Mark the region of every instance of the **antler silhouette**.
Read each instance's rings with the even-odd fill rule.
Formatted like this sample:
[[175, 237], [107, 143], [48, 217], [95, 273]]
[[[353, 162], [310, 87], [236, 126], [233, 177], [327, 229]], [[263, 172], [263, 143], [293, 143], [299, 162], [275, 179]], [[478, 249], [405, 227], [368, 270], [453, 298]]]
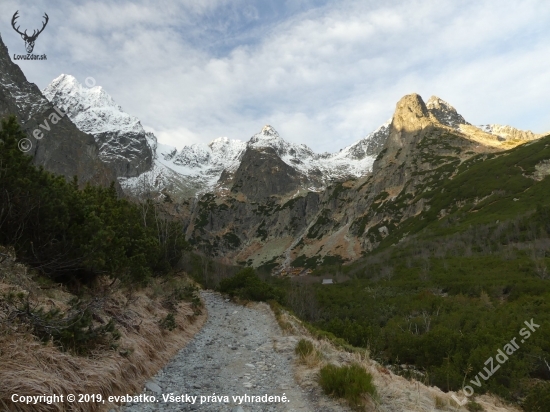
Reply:
[[[44, 13], [45, 23], [44, 21], [43, 26], [36, 34], [33, 32], [32, 38], [35, 38], [43, 31], [47, 24], [49, 20], [48, 14]], [[35, 31], [36, 33], [36, 30]]]
[[27, 36], [26, 33], [26, 29], [24, 33], [22, 33], [19, 29], [20, 26], [16, 27], [18, 28], [15, 27], [16, 21], [19, 16], [18, 15], [18, 11], [16, 11], [12, 18], [11, 23], [14, 30], [22, 36]]
[[12, 18], [12, 21], [11, 21], [13, 29], [27, 40], [36, 40], [36, 39], [40, 33], [44, 30], [49, 20], [49, 16], [45, 12], [44, 15], [45, 20], [43, 23], [43, 27], [37, 31], [38, 30], [34, 30], [32, 35], [30, 37], [27, 33], [27, 29], [25, 32], [18, 31], [20, 26], [15, 27], [16, 21], [19, 16], [18, 15], [18, 11], [16, 11]]
[[34, 46], [36, 40], [39, 35], [45, 28], [48, 23], [49, 19], [48, 15], [45, 12], [44, 15], [45, 20], [43, 23], [43, 27], [37, 31], [38, 30], [34, 30], [32, 35], [30, 37], [27, 33], [26, 29], [23, 33], [19, 29], [20, 25], [16, 27], [16, 21], [18, 17], [18, 11], [16, 11], [13, 16], [11, 21], [13, 29], [22, 37], [25, 42], [25, 46], [28, 53], [32, 53]]

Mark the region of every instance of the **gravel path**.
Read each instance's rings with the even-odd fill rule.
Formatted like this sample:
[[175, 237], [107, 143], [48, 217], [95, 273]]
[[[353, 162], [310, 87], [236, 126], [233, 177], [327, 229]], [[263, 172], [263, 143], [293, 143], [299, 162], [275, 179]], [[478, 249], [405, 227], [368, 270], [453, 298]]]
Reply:
[[[129, 402], [123, 410], [127, 412], [148, 411], [185, 411], [189, 410], [242, 412], [255, 411], [297, 411], [302, 412], [332, 410], [317, 402], [318, 395], [304, 392], [295, 382], [293, 375], [293, 363], [296, 338], [282, 336], [279, 326], [267, 305], [256, 305], [253, 309], [237, 305], [212, 292], [203, 292], [202, 296], [208, 311], [208, 320], [188, 345], [147, 384], [145, 394], [155, 396], [155, 402]], [[171, 393], [175, 396], [170, 400], [163, 399]], [[253, 399], [233, 398], [245, 396], [254, 396]], [[269, 400], [263, 395], [280, 397]], [[213, 399], [207, 396], [223, 397]], [[191, 397], [196, 397], [193, 405]]]

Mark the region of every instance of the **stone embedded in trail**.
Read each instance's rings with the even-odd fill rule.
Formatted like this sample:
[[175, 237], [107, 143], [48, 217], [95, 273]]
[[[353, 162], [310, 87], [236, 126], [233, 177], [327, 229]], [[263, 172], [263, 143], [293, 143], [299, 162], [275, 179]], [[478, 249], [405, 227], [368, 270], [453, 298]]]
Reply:
[[145, 385], [146, 389], [147, 389], [157, 394], [161, 394], [162, 392], [162, 390], [160, 386], [154, 382], [152, 381], [148, 381]]

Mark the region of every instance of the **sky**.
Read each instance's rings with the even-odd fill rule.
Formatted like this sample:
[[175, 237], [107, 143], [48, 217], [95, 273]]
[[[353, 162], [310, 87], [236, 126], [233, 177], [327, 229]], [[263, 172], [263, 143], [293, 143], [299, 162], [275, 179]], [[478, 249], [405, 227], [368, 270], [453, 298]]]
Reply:
[[179, 148], [194, 143], [207, 143], [220, 136], [246, 141], [266, 124], [272, 125], [285, 140], [309, 145], [315, 152], [334, 152], [359, 140], [391, 118], [396, 102], [407, 93], [418, 93], [426, 100], [433, 94], [450, 103], [472, 124], [506, 124], [540, 133], [550, 131], [550, 4], [547, 0], [438, 0], [177, 0], [149, 1], [2, 0], [0, 4], [0, 33], [11, 54], [25, 54], [23, 39], [11, 28], [11, 18], [17, 9], [22, 30], [40, 28], [44, 11], [50, 16], [48, 25], [36, 42], [34, 54], [47, 54], [47, 61], [17, 61], [28, 79], [42, 89], [62, 73], [74, 75], [82, 84], [90, 76], [128, 113], [138, 117], [146, 129], [154, 132], [159, 141]]

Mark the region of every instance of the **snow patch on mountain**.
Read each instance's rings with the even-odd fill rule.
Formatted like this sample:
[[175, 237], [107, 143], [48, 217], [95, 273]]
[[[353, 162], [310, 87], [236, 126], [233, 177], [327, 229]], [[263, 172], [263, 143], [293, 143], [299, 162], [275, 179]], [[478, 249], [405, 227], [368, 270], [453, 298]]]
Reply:
[[207, 145], [196, 145], [184, 146], [179, 152], [175, 147], [156, 142], [152, 143], [156, 148], [153, 166], [150, 170], [137, 177], [126, 179], [120, 183], [124, 189], [134, 194], [152, 191], [160, 191], [164, 189], [177, 192], [183, 196], [191, 196], [207, 192], [213, 189], [224, 171], [234, 172], [238, 167], [243, 154], [246, 148], [246, 143], [238, 140], [231, 140], [226, 137], [221, 137], [214, 140]]
[[284, 162], [309, 177], [316, 176], [312, 180], [320, 180], [320, 186], [316, 189], [321, 189], [333, 181], [347, 178], [364, 176], [372, 170], [372, 165], [383, 144], [389, 134], [389, 121], [375, 131], [358, 142], [343, 149], [339, 152], [331, 154], [327, 153], [318, 154], [304, 144], [294, 144], [283, 140], [271, 125], [265, 125], [261, 132], [251, 137], [246, 146], [253, 148], [269, 147], [273, 148]]
[[491, 124], [477, 126], [483, 131], [492, 134], [498, 137], [499, 139], [504, 141], [509, 140], [524, 140], [528, 141], [540, 138], [544, 134], [536, 134], [528, 130], [520, 130], [511, 126], [505, 125]]
[[120, 181], [123, 188], [135, 194], [147, 191], [160, 191], [164, 188], [183, 190], [185, 185], [190, 186], [184, 192], [188, 194], [201, 194], [224, 186], [220, 179], [224, 171], [228, 176], [236, 171], [247, 148], [258, 149], [265, 147], [272, 147], [283, 161], [310, 179], [311, 184], [307, 189], [317, 191], [322, 189], [328, 184], [336, 180], [363, 176], [371, 171], [373, 162], [389, 132], [389, 121], [378, 129], [358, 142], [334, 154], [318, 154], [306, 145], [290, 143], [283, 139], [272, 126], [266, 125], [261, 131], [250, 138], [247, 142], [220, 137], [205, 145], [196, 144], [184, 147], [179, 151], [174, 147], [151, 141], [150, 145], [156, 148], [154, 166], [142, 175]]

